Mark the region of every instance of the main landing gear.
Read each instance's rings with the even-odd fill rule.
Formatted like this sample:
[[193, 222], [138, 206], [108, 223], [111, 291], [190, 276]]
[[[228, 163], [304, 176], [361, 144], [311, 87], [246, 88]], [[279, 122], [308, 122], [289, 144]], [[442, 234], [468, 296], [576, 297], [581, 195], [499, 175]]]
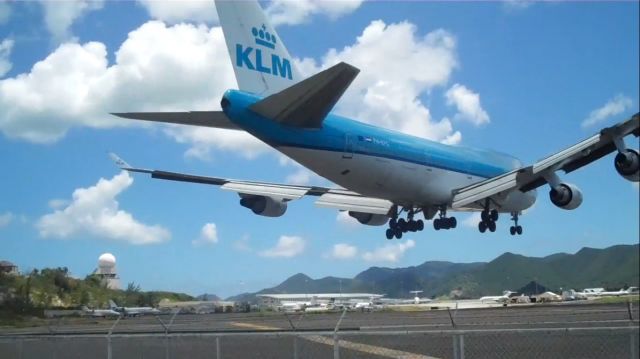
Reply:
[[389, 220], [389, 227], [386, 231], [386, 236], [389, 240], [394, 238], [394, 237], [399, 239], [402, 238], [403, 233], [412, 232], [416, 232], [424, 230], [424, 224], [423, 220], [414, 220], [413, 217], [416, 212], [412, 209], [408, 211], [407, 220], [403, 218], [397, 219], [397, 216]]
[[513, 235], [521, 235], [523, 230], [522, 231], [522, 226], [518, 225], [518, 213], [516, 212], [512, 212], [511, 214], [512, 216], [511, 221], [512, 219], [514, 221], [514, 225], [510, 227], [510, 234]]
[[456, 228], [457, 224], [457, 221], [455, 217], [446, 217], [446, 208], [442, 208], [440, 211], [439, 218], [434, 219], [433, 222], [434, 229], [437, 230], [443, 229], [445, 230], [452, 229]]
[[487, 229], [491, 232], [496, 232], [496, 222], [499, 216], [498, 211], [494, 209], [489, 211], [488, 208], [481, 212], [481, 220], [478, 225], [478, 228], [481, 233], [485, 233]]

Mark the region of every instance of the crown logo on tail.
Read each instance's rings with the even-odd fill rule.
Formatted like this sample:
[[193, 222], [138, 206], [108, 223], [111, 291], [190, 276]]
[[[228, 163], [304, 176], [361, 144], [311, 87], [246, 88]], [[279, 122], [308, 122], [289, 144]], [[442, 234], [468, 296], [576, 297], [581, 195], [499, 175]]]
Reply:
[[266, 30], [266, 25], [265, 27], [264, 23], [260, 29], [253, 27], [251, 31], [255, 39], [255, 43], [259, 45], [267, 47], [274, 50], [277, 39], [275, 35], [271, 34]]

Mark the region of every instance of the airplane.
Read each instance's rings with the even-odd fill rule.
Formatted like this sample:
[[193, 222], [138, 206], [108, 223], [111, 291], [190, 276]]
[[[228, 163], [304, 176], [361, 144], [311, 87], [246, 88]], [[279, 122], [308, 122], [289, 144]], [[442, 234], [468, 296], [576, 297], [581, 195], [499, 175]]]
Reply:
[[508, 290], [503, 292], [503, 295], [499, 296], [485, 296], [478, 299], [482, 302], [487, 302], [487, 301], [499, 303], [508, 303], [510, 300], [510, 295], [514, 293], [516, 293]]
[[149, 307], [121, 307], [117, 306], [113, 300], [109, 300], [110, 309], [117, 312], [129, 317], [133, 316], [150, 315], [156, 315], [161, 314], [161, 311], [155, 308]]
[[150, 174], [151, 178], [214, 185], [239, 194], [240, 204], [260, 216], [277, 217], [284, 215], [290, 202], [306, 196], [317, 197], [316, 205], [347, 212], [361, 224], [375, 226], [387, 225], [386, 239], [401, 238], [404, 233], [422, 231], [426, 225], [418, 215], [432, 221], [435, 231], [457, 228], [457, 220], [449, 212], [481, 212], [478, 229], [481, 233], [494, 232], [500, 213], [511, 216], [510, 235], [521, 235], [520, 214], [536, 202], [538, 188], [548, 184], [550, 202], [563, 210], [574, 210], [582, 204], [583, 195], [579, 187], [561, 178], [562, 173], [568, 174], [615, 151], [614, 167], [621, 176], [634, 183], [640, 180], [640, 158], [637, 149], [628, 148], [623, 139], [629, 135], [640, 136], [640, 115], [636, 114], [627, 120], [603, 129], [597, 134], [530, 165], [525, 165], [513, 156], [488, 150], [447, 145], [353, 120], [331, 112], [360, 70], [344, 61], [303, 80], [284, 44], [257, 1], [216, 1], [216, 6], [239, 89], [228, 89], [221, 98], [221, 111], [152, 112], [120, 112], [113, 115], [129, 119], [245, 131], [322, 177], [334, 183], [336, 187], [303, 186], [197, 175], [132, 167], [113, 153], [111, 157], [122, 170]]
[[419, 304], [428, 303], [432, 301], [431, 299], [427, 298], [420, 298], [418, 295], [424, 291], [420, 290], [413, 290], [415, 291], [410, 291], [410, 293], [414, 294], [414, 298], [412, 301], [412, 303], [417, 305]]
[[86, 306], [82, 306], [82, 312], [84, 316], [90, 316], [95, 318], [99, 318], [118, 317], [122, 314], [112, 309], [90, 309]]

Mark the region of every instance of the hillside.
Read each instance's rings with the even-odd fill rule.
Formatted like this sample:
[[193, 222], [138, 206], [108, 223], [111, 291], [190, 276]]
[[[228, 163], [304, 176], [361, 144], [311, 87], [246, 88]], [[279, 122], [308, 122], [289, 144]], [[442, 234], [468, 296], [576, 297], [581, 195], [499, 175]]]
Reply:
[[557, 291], [561, 288], [569, 288], [602, 287], [616, 289], [629, 285], [636, 286], [640, 283], [639, 258], [640, 247], [636, 245], [618, 245], [603, 249], [583, 248], [574, 254], [558, 253], [543, 257], [530, 257], [507, 252], [487, 263], [455, 263], [439, 261], [428, 261], [420, 265], [403, 268], [372, 267], [351, 278], [326, 277], [319, 279], [313, 279], [302, 273], [295, 274], [275, 287], [264, 289], [255, 293], [244, 293], [228, 299], [255, 302], [255, 294], [282, 293], [360, 292], [384, 293], [389, 297], [409, 297], [411, 290], [423, 290], [426, 297], [449, 296], [452, 290], [456, 290], [457, 295], [468, 298], [499, 293], [507, 289], [515, 290], [535, 281], [542, 287]]
[[38, 316], [42, 315], [43, 309], [56, 308], [78, 308], [85, 305], [91, 308], [108, 308], [108, 300], [114, 300], [119, 306], [156, 306], [161, 299], [165, 299], [181, 301], [194, 299], [190, 296], [185, 294], [161, 291], [142, 291], [140, 287], [130, 282], [125, 290], [113, 290], [106, 287], [97, 276], [90, 275], [83, 279], [77, 279], [70, 276], [67, 268], [45, 268], [41, 270], [34, 269], [30, 273], [15, 275], [0, 273], [0, 317], [28, 314]]

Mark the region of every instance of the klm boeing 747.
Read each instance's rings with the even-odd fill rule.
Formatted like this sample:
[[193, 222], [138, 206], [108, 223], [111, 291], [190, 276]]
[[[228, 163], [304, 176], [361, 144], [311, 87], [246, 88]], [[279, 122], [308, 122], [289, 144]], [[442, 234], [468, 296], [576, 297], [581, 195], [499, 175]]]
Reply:
[[337, 184], [336, 188], [289, 185], [193, 175], [132, 167], [114, 155], [116, 161], [123, 170], [150, 174], [153, 178], [216, 185], [239, 194], [241, 205], [262, 216], [277, 217], [285, 214], [289, 202], [307, 196], [316, 196], [318, 206], [345, 211], [364, 225], [387, 225], [387, 239], [401, 238], [403, 233], [424, 230], [424, 220], [432, 220], [435, 231], [456, 228], [457, 222], [450, 212], [480, 211], [482, 217], [477, 226], [480, 232], [494, 232], [500, 213], [508, 214], [514, 223], [510, 228], [511, 235], [522, 234], [519, 215], [536, 202], [536, 189], [548, 184], [550, 201], [559, 208], [571, 210], [581, 205], [583, 195], [576, 185], [566, 182], [560, 177], [616, 151], [614, 167], [621, 176], [630, 181], [639, 182], [639, 151], [627, 147], [623, 139], [629, 135], [639, 136], [639, 115], [602, 130], [593, 136], [531, 165], [524, 165], [514, 157], [486, 150], [446, 145], [356, 121], [331, 113], [332, 109], [360, 71], [347, 63], [340, 63], [306, 79], [302, 78], [277, 32], [271, 25], [257, 1], [215, 1], [239, 89], [227, 90], [221, 100], [222, 111], [114, 113], [123, 118], [245, 131], [321, 176]]

